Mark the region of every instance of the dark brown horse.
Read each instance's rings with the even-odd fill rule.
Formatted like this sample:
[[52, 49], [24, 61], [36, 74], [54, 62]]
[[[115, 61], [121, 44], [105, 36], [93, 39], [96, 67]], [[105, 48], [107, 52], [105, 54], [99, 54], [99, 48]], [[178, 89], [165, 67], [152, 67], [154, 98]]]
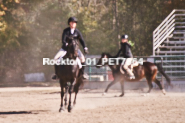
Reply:
[[152, 82], [155, 82], [159, 87], [162, 91], [164, 95], [165, 93], [165, 91], [160, 82], [156, 77], [158, 71], [164, 76], [169, 84], [171, 83], [171, 82], [170, 78], [166, 75], [161, 66], [153, 63], [147, 62], [143, 62], [143, 65], [139, 65], [133, 68], [133, 72], [135, 76], [135, 79], [131, 80], [127, 79], [127, 77], [120, 72], [120, 70], [121, 62], [118, 66], [117, 64], [116, 66], [116, 61], [115, 61], [111, 63], [115, 63], [114, 65], [110, 65], [108, 64], [108, 60], [102, 65], [102, 59], [105, 58], [109, 59], [110, 58], [116, 58], [107, 53], [102, 53], [101, 57], [98, 62], [96, 66], [98, 67], [98, 68], [104, 65], [108, 65], [112, 71], [112, 72], [114, 79], [107, 87], [105, 90], [104, 94], [106, 94], [106, 93], [111, 86], [117, 82], [119, 82], [121, 83], [121, 87], [122, 93], [120, 96], [124, 96], [124, 81], [133, 82], [139, 81], [140, 80], [145, 77], [147, 81], [149, 88], [148, 93], [150, 93], [150, 92], [153, 87]]
[[[61, 105], [59, 111], [59, 112], [64, 111], [67, 106], [67, 96], [69, 92], [69, 97], [68, 112], [70, 112], [72, 108], [71, 103], [71, 95], [73, 91], [75, 92], [75, 96], [73, 104], [74, 106], [76, 103], [76, 97], [80, 86], [83, 82], [82, 77], [82, 73], [79, 68], [77, 64], [72, 64], [74, 65], [55, 65], [55, 72], [59, 79], [61, 90]], [[78, 45], [76, 41], [72, 39], [68, 39], [70, 40], [67, 40], [68, 45], [66, 49], [67, 51], [66, 55], [63, 57], [63, 61], [64, 60], [68, 59], [69, 62], [69, 60], [73, 60], [75, 61], [78, 55], [77, 53], [78, 49]], [[65, 95], [65, 100], [64, 98], [65, 103], [65, 107], [64, 107], [63, 102], [63, 98]]]

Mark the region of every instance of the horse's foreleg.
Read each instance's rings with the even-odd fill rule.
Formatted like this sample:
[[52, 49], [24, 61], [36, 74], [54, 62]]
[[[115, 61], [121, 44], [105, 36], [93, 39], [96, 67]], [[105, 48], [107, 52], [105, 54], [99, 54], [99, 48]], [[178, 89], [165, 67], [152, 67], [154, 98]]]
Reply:
[[[71, 95], [74, 89], [74, 87], [76, 84], [76, 77], [70, 85], [69, 88], [69, 101], [68, 108], [68, 112], [71, 112], [72, 108], [71, 103]], [[75, 95], [76, 97], [76, 94]]]
[[65, 99], [64, 97], [65, 104], [66, 109], [67, 107], [67, 101], [68, 91], [69, 87], [67, 85], [65, 88]]
[[77, 93], [75, 91], [75, 95], [73, 105], [74, 107], [76, 105], [76, 101]]
[[120, 97], [124, 96], [124, 80], [123, 80], [121, 81], [120, 81], [122, 93], [120, 96]]
[[107, 87], [104, 92], [103, 95], [105, 95], [108, 91], [109, 88], [117, 82], [117, 79], [114, 79]]
[[59, 111], [60, 112], [65, 110], [63, 106], [63, 100], [64, 92], [63, 88], [64, 90], [62, 83], [61, 86], [61, 103]]
[[68, 112], [71, 112], [72, 107], [71, 104], [71, 100], [72, 88], [73, 86], [72, 83], [69, 87], [69, 101], [68, 108]]
[[107, 86], [106, 90], [105, 88], [105, 93], [107, 93], [109, 88], [117, 82], [113, 81]]
[[74, 92], [74, 87], [76, 83], [77, 79], [75, 79], [72, 84], [72, 86], [71, 91]]

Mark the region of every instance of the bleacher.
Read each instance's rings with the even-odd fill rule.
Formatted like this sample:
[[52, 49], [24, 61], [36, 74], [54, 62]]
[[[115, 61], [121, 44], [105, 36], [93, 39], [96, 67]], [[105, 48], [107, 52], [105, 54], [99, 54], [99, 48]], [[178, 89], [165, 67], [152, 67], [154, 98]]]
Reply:
[[[154, 31], [153, 34], [153, 56], [162, 56], [164, 60], [163, 61], [163, 68], [164, 68], [166, 73], [173, 79], [171, 80], [185, 80], [185, 10], [173, 10], [164, 20]], [[155, 62], [161, 62], [160, 60], [156, 60]]]

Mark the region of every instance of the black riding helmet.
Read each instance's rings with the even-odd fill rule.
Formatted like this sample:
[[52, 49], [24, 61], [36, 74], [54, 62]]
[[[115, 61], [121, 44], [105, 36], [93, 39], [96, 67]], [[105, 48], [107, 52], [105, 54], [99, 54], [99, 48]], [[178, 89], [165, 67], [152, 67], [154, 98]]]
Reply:
[[126, 34], [124, 35], [123, 36], [122, 34], [121, 39], [128, 39], [128, 35]]
[[68, 20], [68, 26], [70, 22], [76, 22], [77, 24], [78, 20], [76, 17], [70, 17]]

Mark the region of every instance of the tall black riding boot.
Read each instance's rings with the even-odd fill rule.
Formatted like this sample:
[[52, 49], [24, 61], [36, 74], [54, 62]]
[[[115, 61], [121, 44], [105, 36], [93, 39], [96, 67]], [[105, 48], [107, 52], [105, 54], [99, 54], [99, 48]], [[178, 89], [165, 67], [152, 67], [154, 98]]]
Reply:
[[57, 80], [58, 78], [56, 74], [56, 69], [56, 65], [54, 66], [55, 72], [55, 73], [52, 77], [52, 80]]

